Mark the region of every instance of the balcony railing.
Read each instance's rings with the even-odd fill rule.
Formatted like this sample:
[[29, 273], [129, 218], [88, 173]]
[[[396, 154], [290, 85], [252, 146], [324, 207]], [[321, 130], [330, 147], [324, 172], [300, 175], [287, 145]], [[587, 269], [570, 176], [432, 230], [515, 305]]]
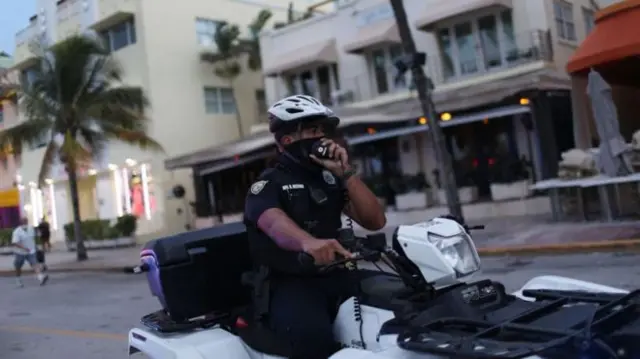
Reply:
[[[453, 73], [445, 71], [444, 63], [445, 59], [437, 55], [429, 56], [425, 68], [425, 73], [435, 85], [454, 82], [498, 72], [539, 61], [553, 62], [553, 53], [551, 39], [549, 31], [535, 30], [520, 34], [508, 40], [504, 40], [495, 46], [496, 51], [482, 51], [483, 46], [476, 46], [477, 52], [476, 56], [465, 61], [458, 61], [459, 57], [453, 57], [449, 62], [448, 68], [453, 69]], [[403, 93], [415, 89], [409, 71], [405, 76], [403, 82], [395, 83], [395, 70], [390, 63], [384, 70], [376, 73], [361, 73], [357, 75], [340, 79], [339, 89], [328, 90], [327, 86], [317, 86], [312, 83], [306, 83], [306, 90], [301, 92], [318, 98], [324, 103], [334, 106], [342, 106], [357, 102], [366, 101], [382, 96], [391, 96], [395, 93]], [[282, 98], [293, 94], [281, 84], [276, 91], [275, 98]], [[427, 50], [428, 54], [433, 53]]]

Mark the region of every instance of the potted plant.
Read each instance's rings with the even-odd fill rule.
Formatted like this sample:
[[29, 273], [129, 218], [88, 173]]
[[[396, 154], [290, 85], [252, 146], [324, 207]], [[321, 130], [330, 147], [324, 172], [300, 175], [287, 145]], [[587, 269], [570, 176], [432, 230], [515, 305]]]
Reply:
[[490, 185], [492, 200], [497, 201], [516, 199], [522, 199], [530, 196], [532, 192], [530, 188], [531, 182], [530, 177], [530, 170], [531, 164], [523, 157], [520, 158], [506, 157], [497, 160], [491, 171], [491, 185]]
[[396, 210], [424, 209], [430, 205], [430, 198], [428, 190], [430, 187], [423, 172], [415, 175], [399, 176], [392, 178], [390, 184], [395, 194]]
[[[473, 181], [471, 176], [467, 175], [456, 179], [458, 189], [458, 193], [459, 199], [461, 204], [465, 204], [473, 202], [478, 199], [478, 192], [477, 187]], [[437, 193], [437, 200], [440, 205], [446, 205], [447, 203], [446, 194], [444, 189], [442, 188], [441, 183], [439, 170], [435, 169], [437, 170], [433, 170], [433, 174], [438, 188]]]

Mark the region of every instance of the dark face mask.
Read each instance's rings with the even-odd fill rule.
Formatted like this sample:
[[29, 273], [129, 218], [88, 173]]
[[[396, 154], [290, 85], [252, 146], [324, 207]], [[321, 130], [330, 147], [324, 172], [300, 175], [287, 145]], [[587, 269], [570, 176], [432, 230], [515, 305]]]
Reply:
[[302, 165], [309, 166], [314, 166], [311, 168], [321, 167], [309, 157], [312, 151], [314, 144], [318, 141], [324, 137], [315, 137], [313, 138], [307, 138], [296, 141], [288, 145], [284, 146], [284, 151], [292, 157], [297, 162]]

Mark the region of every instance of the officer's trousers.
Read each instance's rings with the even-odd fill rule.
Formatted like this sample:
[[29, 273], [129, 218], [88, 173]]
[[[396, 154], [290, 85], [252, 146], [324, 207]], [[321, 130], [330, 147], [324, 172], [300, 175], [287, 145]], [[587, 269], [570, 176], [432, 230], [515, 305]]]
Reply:
[[291, 359], [326, 359], [341, 348], [334, 340], [333, 331], [333, 322], [336, 316], [340, 302], [358, 294], [360, 280], [374, 274], [370, 271], [348, 271], [344, 270], [320, 277], [304, 278], [297, 277], [275, 278], [272, 283], [269, 318], [270, 326], [275, 332], [291, 341], [294, 355]]

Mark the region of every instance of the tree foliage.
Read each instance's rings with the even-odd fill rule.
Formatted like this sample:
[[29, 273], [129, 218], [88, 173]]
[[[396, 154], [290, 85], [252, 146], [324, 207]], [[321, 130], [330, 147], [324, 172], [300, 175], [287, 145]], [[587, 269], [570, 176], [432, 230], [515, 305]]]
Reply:
[[[18, 82], [11, 81], [6, 75], [0, 85], [0, 92], [16, 91], [18, 99], [18, 105], [24, 120], [16, 125], [0, 132], [0, 148], [9, 148], [18, 158], [26, 145], [33, 148], [44, 144], [45, 150], [38, 177], [38, 185], [43, 185], [51, 170], [52, 166], [58, 159], [64, 164], [69, 180], [74, 222], [79, 228], [80, 220], [77, 181], [77, 170], [100, 157], [107, 145], [113, 142], [121, 142], [149, 150], [162, 151], [161, 145], [147, 134], [149, 122], [143, 111], [149, 102], [141, 88], [127, 86], [122, 83], [123, 71], [100, 41], [89, 35], [75, 35], [51, 47], [33, 46], [32, 49], [43, 49], [36, 54], [38, 65], [29, 70], [30, 76], [21, 76]], [[78, 260], [87, 259], [80, 231], [76, 230], [75, 234], [78, 245]]]

